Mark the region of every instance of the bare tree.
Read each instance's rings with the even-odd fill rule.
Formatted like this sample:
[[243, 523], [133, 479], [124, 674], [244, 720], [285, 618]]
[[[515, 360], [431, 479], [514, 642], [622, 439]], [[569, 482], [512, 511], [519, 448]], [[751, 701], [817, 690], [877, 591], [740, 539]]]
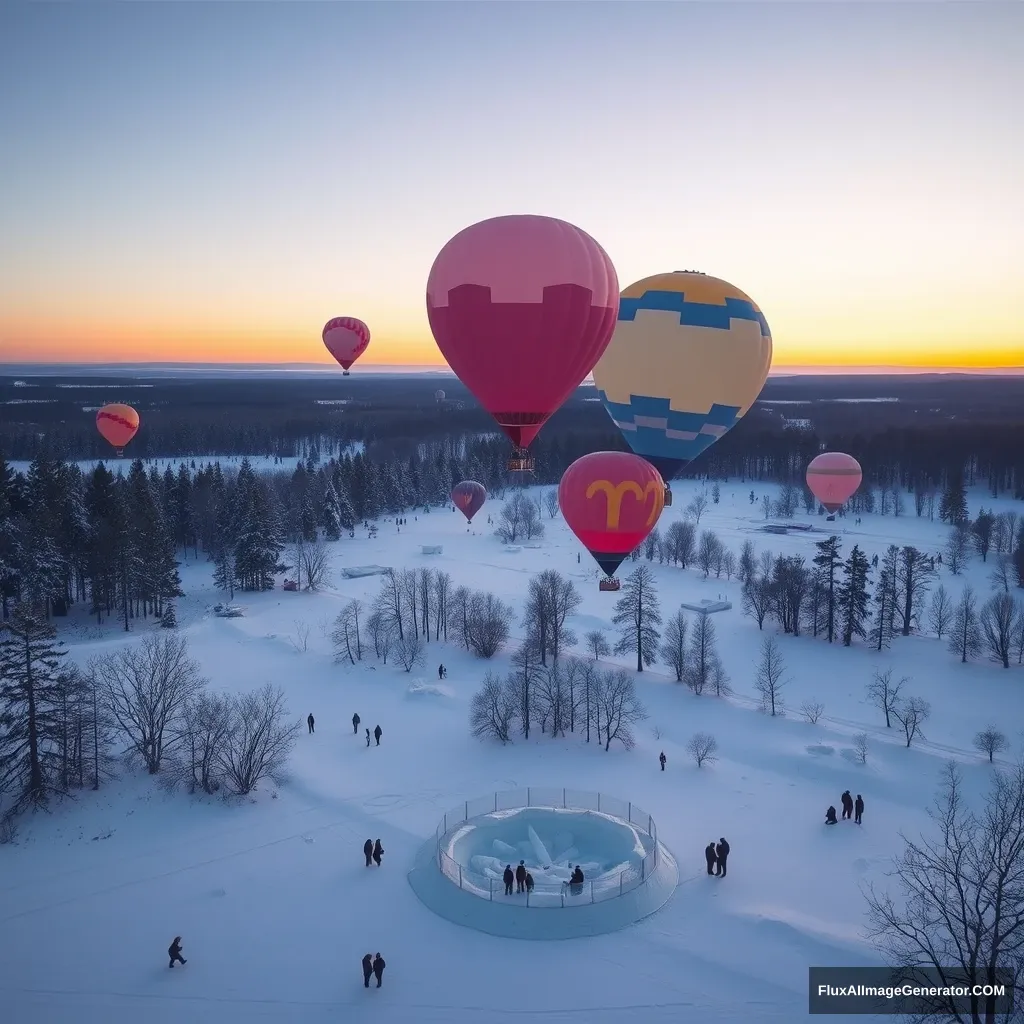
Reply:
[[538, 507], [522, 490], [518, 490], [502, 504], [496, 535], [505, 543], [513, 543], [522, 539], [527, 540], [542, 536], [544, 528], [541, 522]]
[[705, 763], [712, 764], [717, 760], [717, 741], [711, 734], [700, 732], [693, 735], [688, 742], [686, 748], [687, 753], [691, 756], [698, 767], [703, 767]]
[[647, 718], [647, 712], [637, 697], [633, 677], [622, 668], [604, 674], [602, 685], [599, 689], [599, 706], [604, 725], [605, 744], [604, 748], [607, 752], [612, 741], [618, 740], [626, 750], [631, 750], [636, 745], [631, 726]]
[[467, 646], [479, 657], [488, 659], [494, 656], [507, 641], [510, 635], [510, 626], [514, 619], [512, 608], [490, 593], [473, 592], [470, 599], [465, 625]]
[[233, 726], [226, 738], [220, 761], [225, 780], [236, 795], [248, 795], [262, 781], [268, 778], [277, 783], [282, 781], [290, 753], [300, 729], [300, 723], [296, 721], [289, 723], [284, 691], [268, 683], [259, 690], [236, 696], [233, 701]]
[[737, 558], [734, 552], [730, 549], [723, 549], [721, 560], [721, 569], [725, 573], [727, 580], [730, 580], [737, 570]]
[[688, 504], [685, 509], [685, 515], [689, 518], [693, 518], [698, 528], [700, 521], [708, 506], [708, 498], [705, 492], [701, 491]]
[[753, 579], [757, 573], [756, 550], [752, 540], [746, 539], [742, 545], [737, 568], [737, 578], [745, 588]]
[[677, 520], [670, 524], [666, 533], [662, 547], [665, 559], [671, 563], [685, 569], [691, 564], [694, 558], [696, 549], [696, 532], [693, 522]]
[[362, 604], [354, 598], [344, 605], [335, 620], [330, 632], [330, 639], [333, 645], [335, 662], [346, 660], [353, 665], [362, 659], [362, 638], [359, 618]]
[[524, 738], [528, 740], [538, 702], [536, 692], [542, 668], [536, 643], [532, 638], [527, 638], [513, 654], [511, 660], [513, 670], [508, 677], [509, 684], [515, 688], [517, 715]]
[[901, 633], [908, 637], [919, 619], [930, 582], [935, 578], [936, 572], [931, 566], [931, 560], [914, 546], [903, 546], [900, 551], [896, 574], [897, 592], [896, 610], [901, 619]]
[[854, 750], [858, 763], [866, 765], [869, 745], [868, 737], [866, 733], [861, 733], [853, 736]]
[[410, 570], [398, 570], [388, 569], [381, 576], [381, 589], [374, 599], [373, 610], [398, 638], [403, 638], [407, 619], [407, 608], [405, 599], [409, 589], [407, 576], [412, 574]]
[[908, 677], [902, 677], [899, 681], [894, 683], [892, 679], [892, 668], [882, 671], [877, 668], [874, 672], [872, 681], [867, 688], [867, 697], [870, 703], [884, 713], [887, 728], [891, 728], [891, 719], [900, 703], [902, 689], [909, 680]]
[[493, 738], [505, 744], [511, 741], [511, 727], [517, 715], [518, 706], [515, 679], [501, 679], [489, 672], [485, 677], [482, 687], [471, 699], [470, 708], [470, 722], [472, 735], [478, 739]]
[[989, 579], [994, 589], [1009, 593], [1011, 589], [1013, 573], [1013, 565], [1011, 557], [1005, 554], [997, 554], [994, 560], [992, 572], [990, 574]]
[[544, 507], [548, 514], [550, 519], [555, 519], [559, 512], [559, 507], [558, 492], [556, 488], [551, 488], [544, 493], [543, 499]]
[[579, 606], [581, 598], [573, 582], [554, 570], [548, 569], [532, 577], [528, 585], [528, 594], [523, 616], [523, 624], [530, 630], [535, 632], [542, 664], [546, 664], [548, 654], [556, 660], [566, 648], [574, 646], [577, 641], [576, 635], [567, 625], [567, 619]]
[[[420, 631], [425, 642], [429, 642], [432, 620], [432, 601], [435, 593], [434, 582], [434, 574], [432, 569], [428, 567], [421, 567], [416, 574], [418, 593], [418, 608]], [[435, 639], [439, 639], [436, 632]]]
[[184, 637], [173, 633], [144, 636], [140, 641], [93, 659], [89, 667], [90, 674], [103, 695], [103, 703], [133, 753], [140, 756], [149, 774], [159, 773], [165, 754], [172, 751], [178, 736], [174, 731], [188, 702], [200, 692], [205, 684], [198, 664], [188, 656], [188, 645]]
[[759, 629], [763, 629], [763, 624], [773, 608], [774, 590], [770, 578], [765, 576], [756, 576], [744, 587], [742, 599], [744, 612], [754, 618], [758, 625]]
[[310, 625], [302, 620], [294, 620], [295, 632], [289, 639], [296, 652], [303, 653], [307, 651], [310, 632]]
[[976, 748], [987, 756], [990, 763], [994, 763], [994, 756], [1004, 750], [1008, 745], [1007, 737], [994, 726], [988, 726], [987, 728], [977, 733], [973, 741]]
[[1010, 667], [1010, 656], [1017, 627], [1018, 617], [1021, 613], [1014, 597], [1008, 593], [998, 593], [987, 601], [982, 608], [979, 620], [981, 629], [982, 639], [991, 660], [1001, 664], [1005, 669]]
[[769, 494], [762, 495], [761, 504], [763, 515], [766, 520], [770, 518], [773, 508], [773, 503]]
[[404, 636], [398, 637], [395, 646], [395, 655], [398, 662], [407, 673], [411, 672], [413, 668], [422, 665], [425, 659], [425, 643], [423, 637], [410, 630], [406, 632]]
[[952, 527], [947, 541], [945, 563], [953, 575], [959, 575], [968, 559], [970, 551], [970, 528], [965, 524], [959, 524]]
[[394, 647], [398, 637], [394, 622], [383, 614], [380, 609], [375, 608], [368, 617], [366, 623], [368, 636], [373, 646], [376, 657], [386, 665], [388, 657]]
[[662, 621], [653, 571], [647, 566], [642, 564], [628, 576], [622, 590], [622, 595], [616, 603], [613, 622], [620, 627], [620, 638], [614, 649], [616, 654], [632, 654], [636, 656], [637, 671], [642, 672], [645, 665], [649, 667], [656, 662], [660, 637], [657, 627]]
[[233, 703], [229, 697], [201, 691], [186, 703], [181, 717], [175, 727], [178, 739], [167, 776], [168, 789], [184, 784], [190, 793], [201, 792], [211, 795], [219, 790], [223, 781], [222, 762], [226, 743], [233, 727]]
[[329, 584], [332, 576], [332, 560], [330, 547], [323, 538], [317, 537], [314, 541], [304, 543], [298, 548], [296, 561], [297, 571], [301, 571], [303, 581], [303, 589], [307, 591], [316, 591]]
[[769, 712], [772, 717], [785, 713], [782, 692], [786, 685], [784, 661], [777, 642], [773, 636], [767, 636], [762, 639], [760, 661], [756, 671], [755, 687], [761, 699], [762, 710]]
[[909, 697], [899, 704], [893, 711], [893, 715], [899, 722], [903, 728], [906, 740], [906, 745], [909, 749], [915, 736], [921, 733], [921, 727], [924, 721], [930, 717], [930, 704], [922, 698], [914, 697]]
[[717, 560], [720, 556], [722, 546], [716, 534], [710, 530], [702, 531], [697, 551], [697, 567], [706, 579], [714, 567]]
[[954, 615], [953, 603], [944, 585], [940, 584], [932, 596], [929, 609], [929, 624], [940, 641], [948, 631], [953, 621]]
[[588, 632], [585, 636], [586, 647], [596, 661], [611, 654], [611, 648], [603, 632], [599, 630], [594, 630]]
[[688, 662], [687, 638], [688, 621], [684, 611], [681, 607], [666, 623], [663, 635], [663, 641], [660, 652], [663, 662], [672, 668], [677, 682], [683, 682]]
[[542, 733], [547, 730], [549, 724], [552, 738], [564, 735], [566, 726], [572, 718], [570, 703], [571, 696], [566, 673], [562, 662], [554, 661], [539, 673], [535, 692], [537, 709], [540, 715]]
[[433, 577], [435, 623], [434, 634], [436, 639], [448, 641], [448, 614], [451, 600], [452, 582], [450, 574], [441, 570], [437, 570]]
[[[992, 788], [979, 814], [967, 807], [958, 768], [952, 763], [946, 768], [942, 789], [930, 814], [938, 835], [911, 840], [903, 835], [904, 849], [888, 876], [896, 882], [897, 896], [868, 887], [865, 892], [871, 926], [870, 935], [887, 961], [915, 980], [914, 971], [925, 966], [938, 975], [943, 985], [961, 985], [964, 974], [968, 985], [993, 985], [1002, 980], [996, 972], [1009, 973], [1009, 985], [1019, 993], [1024, 967], [1024, 900], [1020, 886], [1024, 867], [1024, 768], [1019, 765], [1010, 773], [994, 772]], [[939, 995], [926, 1009], [931, 1012], [915, 1019], [976, 1024], [1007, 1024], [1021, 1017], [997, 1014], [993, 996], [978, 996], [966, 1013], [961, 1000]], [[950, 967], [961, 973], [959, 978], [948, 974]]]
[[801, 706], [801, 712], [806, 720], [811, 724], [816, 724], [824, 711], [824, 706], [821, 702], [815, 701], [805, 701]]
[[690, 635], [689, 655], [684, 676], [685, 681], [695, 695], [701, 695], [707, 685], [713, 684], [722, 671], [720, 659], [717, 650], [717, 639], [714, 621], [707, 612], [703, 611], [698, 614], [694, 622], [694, 627]]
[[982, 636], [978, 618], [976, 597], [971, 586], [965, 586], [954, 612], [949, 642], [949, 650], [960, 656], [962, 664], [979, 654], [982, 648]]

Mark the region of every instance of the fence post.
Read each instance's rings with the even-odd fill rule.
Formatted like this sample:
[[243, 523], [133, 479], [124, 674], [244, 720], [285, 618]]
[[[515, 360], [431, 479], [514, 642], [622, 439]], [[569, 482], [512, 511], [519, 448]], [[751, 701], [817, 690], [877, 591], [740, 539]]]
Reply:
[[461, 863], [458, 867], [459, 873], [459, 888], [462, 889], [462, 881], [463, 883], [462, 874], [462, 868]]
[[631, 822], [631, 817], [632, 805], [630, 800], [628, 803], [627, 821]]
[[623, 894], [623, 877], [626, 872], [620, 872], [620, 898]]
[[648, 835], [652, 835], [653, 823], [651, 815], [649, 815]]
[[593, 879], [590, 884], [590, 890], [591, 898], [590, 902], [593, 903], [595, 902], [594, 884]]
[[527, 807], [532, 806], [531, 797], [531, 788], [527, 786]]
[[598, 792], [597, 797], [597, 809], [599, 813], [601, 810], [601, 796], [600, 792]]
[[496, 813], [498, 809], [498, 794], [496, 790], [494, 793], [494, 812]]
[[468, 799], [465, 803], [464, 816], [464, 821], [468, 821], [469, 816], [468, 815]]
[[563, 788], [563, 809], [567, 808], [566, 807], [566, 790], [567, 789]]
[[447, 813], [445, 813], [444, 820], [444, 831], [446, 834], [447, 830]]

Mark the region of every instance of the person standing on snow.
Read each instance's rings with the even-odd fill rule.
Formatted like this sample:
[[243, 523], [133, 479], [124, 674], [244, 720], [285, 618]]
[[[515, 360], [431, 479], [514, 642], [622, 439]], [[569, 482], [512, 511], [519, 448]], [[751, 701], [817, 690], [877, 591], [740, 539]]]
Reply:
[[846, 820], [852, 817], [853, 811], [853, 798], [848, 790], [842, 793], [841, 798], [841, 803], [843, 808], [842, 815], [842, 819]]
[[444, 668], [443, 664], [438, 664], [438, 676], [439, 682], [443, 678]]
[[528, 894], [532, 892], [534, 888], [535, 884], [533, 877], [531, 873], [527, 872], [525, 876], [525, 885], [526, 893]]
[[708, 875], [713, 875], [715, 872], [715, 868], [717, 861], [717, 855], [714, 840], [705, 847], [705, 853]]
[[361, 721], [358, 713], [355, 713], [352, 718], [353, 730], [354, 728], [354, 734], [358, 734], [358, 727]]
[[515, 879], [515, 877], [509, 863], [503, 873], [503, 880], [505, 887], [505, 895], [511, 895], [513, 891], [513, 886]]
[[727, 859], [730, 852], [730, 846], [724, 837], [721, 837], [715, 849], [717, 859], [716, 876], [725, 877], [727, 873]]
[[310, 713], [307, 718], [308, 731], [310, 735], [314, 733], [314, 717], [312, 713]]
[[375, 840], [372, 851], [372, 858], [379, 868], [380, 867], [383, 853], [384, 852], [379, 838]]
[[371, 737], [369, 728], [367, 727], [365, 731], [366, 737], [366, 746], [370, 748], [371, 742]]
[[664, 771], [666, 763], [666, 756], [664, 752], [661, 752], [659, 756], [659, 761], [661, 766], [661, 770]]
[[515, 871], [516, 891], [517, 893], [521, 893], [525, 892], [525, 887], [526, 871], [524, 861], [521, 860]]
[[855, 823], [860, 824], [862, 823], [862, 816], [864, 808], [864, 802], [862, 796], [858, 793], [854, 807], [855, 813]]
[[169, 967], [173, 968], [176, 961], [184, 965], [188, 962], [182, 957], [181, 936], [176, 936], [168, 949], [169, 963]]
[[374, 736], [376, 741], [376, 745], [379, 746], [382, 733], [381, 726], [380, 728], [379, 723], [375, 728], [374, 732]]
[[366, 867], [370, 868], [373, 854], [373, 840], [367, 839], [364, 844], [363, 849]]
[[367, 952], [361, 960], [364, 983], [364, 987], [369, 988], [369, 980], [373, 972], [373, 955]]
[[825, 823], [828, 824], [833, 824], [837, 823], [836, 811], [833, 805], [827, 809]]
[[377, 988], [380, 988], [382, 984], [382, 977], [386, 964], [379, 952], [376, 954], [372, 964], [373, 973], [377, 981]]

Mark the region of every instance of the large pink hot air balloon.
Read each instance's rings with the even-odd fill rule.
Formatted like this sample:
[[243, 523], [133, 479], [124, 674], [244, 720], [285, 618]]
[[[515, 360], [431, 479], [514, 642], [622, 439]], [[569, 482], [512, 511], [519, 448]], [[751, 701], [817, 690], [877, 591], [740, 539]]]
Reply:
[[848, 454], [836, 452], [824, 452], [815, 457], [807, 467], [806, 478], [809, 489], [829, 513], [835, 513], [857, 490], [862, 480], [862, 470], [857, 460]]
[[501, 427], [516, 448], [509, 468], [531, 468], [526, 449], [542, 426], [593, 369], [610, 341], [620, 304], [617, 275], [608, 255], [590, 235], [570, 223], [546, 216], [514, 215], [492, 218], [470, 226], [450, 239], [435, 259], [427, 281], [426, 302], [431, 331], [448, 365]]
[[368, 346], [370, 339], [370, 332], [366, 324], [360, 320], [352, 317], [338, 317], [327, 322], [322, 333], [322, 339], [327, 349], [342, 367], [345, 375], [349, 375], [350, 368]]

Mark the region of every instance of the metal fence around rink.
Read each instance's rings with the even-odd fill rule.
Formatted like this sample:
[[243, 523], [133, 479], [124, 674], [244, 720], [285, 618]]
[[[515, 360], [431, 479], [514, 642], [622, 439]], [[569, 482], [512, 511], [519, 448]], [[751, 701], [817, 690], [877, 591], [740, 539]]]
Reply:
[[[467, 801], [447, 813], [435, 832], [438, 867], [449, 880], [464, 890], [485, 899], [514, 905], [547, 908], [586, 905], [619, 897], [643, 884], [658, 865], [657, 827], [651, 815], [633, 803], [600, 793], [582, 790], [530, 787], [500, 792]], [[475, 872], [456, 862], [443, 850], [450, 833], [464, 823], [488, 814], [529, 807], [599, 812], [628, 823], [651, 838], [651, 849], [640, 863], [612, 876], [606, 876], [579, 884], [536, 882], [532, 893], [506, 895], [502, 879]]]

